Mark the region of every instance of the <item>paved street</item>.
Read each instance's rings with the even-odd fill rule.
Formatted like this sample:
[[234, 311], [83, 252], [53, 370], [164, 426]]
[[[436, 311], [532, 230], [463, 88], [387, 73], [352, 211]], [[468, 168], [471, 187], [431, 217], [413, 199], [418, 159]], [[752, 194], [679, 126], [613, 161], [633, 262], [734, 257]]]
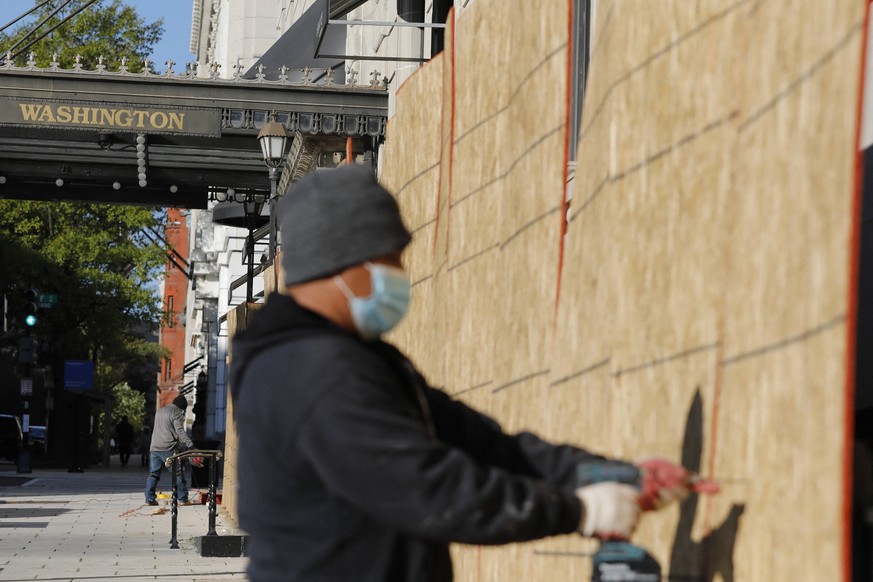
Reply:
[[[246, 558], [206, 558], [199, 556], [194, 539], [208, 532], [208, 511], [206, 505], [179, 507], [178, 534], [179, 549], [170, 549], [171, 519], [169, 504], [154, 507], [144, 506], [143, 490], [147, 472], [135, 455], [136, 464], [123, 468], [117, 465], [107, 468], [91, 468], [79, 474], [58, 470], [34, 470], [32, 474], [18, 475], [13, 465], [0, 465], [0, 581], [23, 580], [66, 580], [70, 581], [121, 580], [139, 581], [151, 579], [179, 581], [245, 580]], [[218, 535], [240, 533], [229, 528], [219, 506], [216, 528]], [[159, 490], [169, 493], [170, 483], [166, 471], [159, 482]], [[153, 515], [152, 510], [165, 509], [163, 513]]]

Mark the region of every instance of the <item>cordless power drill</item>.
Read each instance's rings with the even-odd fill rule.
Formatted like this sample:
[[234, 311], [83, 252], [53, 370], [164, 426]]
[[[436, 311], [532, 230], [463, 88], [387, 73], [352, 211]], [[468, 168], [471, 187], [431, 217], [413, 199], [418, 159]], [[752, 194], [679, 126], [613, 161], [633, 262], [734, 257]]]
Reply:
[[[633, 486], [640, 490], [638, 502], [642, 511], [650, 511], [661, 507], [672, 499], [676, 499], [675, 491], [715, 494], [719, 491], [719, 485], [715, 482], [704, 478], [664, 459], [653, 458], [640, 461], [637, 465], [605, 460], [581, 464], [577, 470], [578, 487], [601, 482], [616, 482]], [[592, 582], [661, 582], [661, 569], [659, 563], [643, 548], [621, 539], [601, 539], [600, 547], [593, 557]]]
[[[632, 544], [628, 540], [614, 539], [601, 539], [600, 547], [593, 557], [592, 582], [661, 582], [661, 566], [643, 547]], [[626, 484], [641, 488], [641, 472], [637, 467], [625, 463], [606, 461], [598, 461], [579, 465], [577, 469], [577, 485], [580, 487], [600, 482], [614, 482]]]

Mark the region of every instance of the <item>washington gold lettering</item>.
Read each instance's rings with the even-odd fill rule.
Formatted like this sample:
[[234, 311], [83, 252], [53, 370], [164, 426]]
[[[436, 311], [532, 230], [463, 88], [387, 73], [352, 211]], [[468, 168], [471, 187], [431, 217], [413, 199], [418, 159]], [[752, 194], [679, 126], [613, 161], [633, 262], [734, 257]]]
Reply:
[[100, 120], [99, 124], [106, 126], [111, 126], [115, 125], [116, 110], [106, 109], [99, 109], [100, 116]]
[[116, 124], [121, 127], [130, 127], [132, 123], [131, 115], [129, 110], [118, 110], [116, 114]]
[[151, 114], [150, 119], [151, 125], [157, 129], [164, 129], [167, 124], [167, 116], [162, 112], [156, 112]]
[[68, 106], [59, 106], [57, 109], [57, 118], [58, 122], [63, 123], [70, 123], [72, 119], [70, 107]]
[[55, 123], [56, 121], [54, 114], [51, 108], [47, 107], [44, 107], [43, 110], [38, 119], [38, 121], [43, 122]]
[[35, 104], [25, 103], [21, 103], [20, 106], [22, 112], [22, 116], [25, 121], [36, 121], [38, 112], [39, 112], [41, 106]]
[[88, 123], [87, 116], [88, 110], [85, 108], [73, 107], [73, 119], [72, 124], [77, 125], [87, 125]]
[[110, 128], [114, 127], [162, 130], [185, 130], [185, 122], [186, 112], [159, 111], [136, 109], [89, 107], [32, 103], [19, 103], [22, 121], [58, 125], [95, 126]]
[[148, 111], [136, 111], [132, 114], [138, 119], [134, 127], [140, 128], [144, 127], [144, 118], [148, 115]]

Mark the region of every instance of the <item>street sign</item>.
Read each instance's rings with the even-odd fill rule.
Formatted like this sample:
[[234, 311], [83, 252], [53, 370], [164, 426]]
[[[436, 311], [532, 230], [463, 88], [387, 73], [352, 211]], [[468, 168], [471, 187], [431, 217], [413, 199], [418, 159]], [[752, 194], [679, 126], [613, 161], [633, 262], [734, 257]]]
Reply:
[[32, 395], [33, 381], [31, 377], [20, 378], [20, 392], [21, 396], [28, 396]]
[[51, 293], [43, 293], [39, 295], [38, 302], [38, 308], [50, 308], [55, 306], [58, 302], [58, 295]]
[[75, 391], [93, 390], [94, 370], [94, 366], [92, 361], [86, 360], [66, 360], [64, 363], [64, 389]]

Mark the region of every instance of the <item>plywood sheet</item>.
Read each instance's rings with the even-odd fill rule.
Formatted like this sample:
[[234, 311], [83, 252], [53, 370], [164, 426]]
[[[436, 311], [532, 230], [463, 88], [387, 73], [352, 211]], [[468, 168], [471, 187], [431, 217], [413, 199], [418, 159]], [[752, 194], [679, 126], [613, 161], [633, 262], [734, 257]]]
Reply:
[[[837, 578], [840, 572], [838, 532], [841, 519], [846, 316], [856, 105], [863, 6], [849, 2], [835, 4], [827, 16], [815, 18], [820, 6], [813, 2], [735, 2], [716, 11], [707, 3], [666, 3], [679, 29], [662, 29], [659, 41], [641, 30], [661, 18], [638, 3], [611, 2], [591, 72], [567, 245], [555, 346], [562, 356], [553, 366], [565, 390], [574, 390], [603, 416], [580, 430], [579, 438], [632, 457], [651, 451], [688, 463], [690, 449], [700, 446], [700, 470], [725, 479], [726, 494], [647, 519], [638, 535], [674, 576], [720, 576], [724, 579]], [[695, 394], [702, 416], [700, 443], [692, 447], [681, 435], [688, 427], [688, 394]], [[814, 467], [827, 473], [820, 499], [799, 502]], [[663, 47], [645, 56], [635, 39], [651, 47]], [[606, 48], [622, 42], [635, 48], [610, 52]], [[809, 432], [819, 434], [815, 443], [804, 441]], [[830, 527], [811, 527], [826, 518]]]
[[[824, 9], [814, 0], [665, 1], [601, 0], [598, 7], [569, 222], [562, 242], [569, 3], [478, 0], [466, 4], [449, 31], [441, 68], [442, 113], [435, 173], [438, 197], [399, 195], [406, 215], [433, 230], [427, 243], [416, 241], [410, 251], [423, 302], [394, 337], [439, 386], [498, 419], [508, 430], [529, 429], [553, 440], [581, 444], [607, 455], [630, 458], [657, 453], [724, 481], [724, 493], [715, 499], [692, 499], [644, 520], [635, 539], [652, 550], [670, 577], [721, 580], [838, 579], [841, 569], [843, 423], [853, 165], [864, 2], [837, 0]], [[497, 548], [453, 547], [458, 581], [586, 579], [594, 544], [573, 536]], [[416, 140], [414, 127], [433, 127], [410, 104], [420, 95], [403, 88], [391, 130], [406, 167], [384, 168], [400, 188], [426, 163], [406, 151]]]
[[[412, 299], [409, 316], [390, 334], [390, 339], [404, 345], [410, 357], [417, 361], [431, 350], [432, 342], [436, 339], [438, 316], [434, 311], [432, 296], [436, 215], [439, 192], [442, 120], [443, 54], [440, 54], [407, 79], [398, 91], [396, 115], [389, 121], [382, 161], [381, 183], [396, 196], [406, 225], [413, 237], [404, 254], [404, 262], [412, 283]], [[422, 371], [434, 381], [437, 375], [430, 370], [429, 362], [422, 361]], [[429, 106], [422, 108], [424, 102]]]
[[450, 316], [448, 332], [459, 348], [447, 377], [456, 379], [457, 389], [490, 393], [505, 401], [501, 393], [507, 385], [517, 386], [545, 373], [542, 365], [549, 346], [557, 270], [566, 145], [566, 97], [567, 37], [553, 32], [567, 30], [567, 6], [548, 2], [534, 2], [521, 5], [473, 4], [458, 18], [455, 51], [456, 79], [497, 78], [484, 92], [480, 83], [455, 82], [455, 114], [448, 264], [449, 294], [460, 307]]

